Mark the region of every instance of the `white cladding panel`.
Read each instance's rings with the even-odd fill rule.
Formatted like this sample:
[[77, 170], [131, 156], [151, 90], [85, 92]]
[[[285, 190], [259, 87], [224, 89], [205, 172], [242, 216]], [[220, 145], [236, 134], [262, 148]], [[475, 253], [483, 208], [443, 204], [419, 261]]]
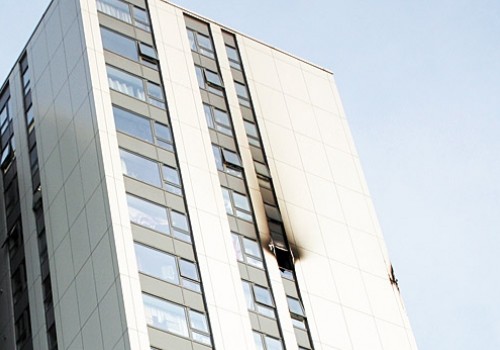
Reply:
[[416, 349], [399, 293], [389, 280], [390, 265], [374, 211], [332, 75], [325, 71], [241, 35], [238, 41], [256, 113], [288, 237], [295, 253], [297, 276], [316, 349], [380, 349], [389, 350]]

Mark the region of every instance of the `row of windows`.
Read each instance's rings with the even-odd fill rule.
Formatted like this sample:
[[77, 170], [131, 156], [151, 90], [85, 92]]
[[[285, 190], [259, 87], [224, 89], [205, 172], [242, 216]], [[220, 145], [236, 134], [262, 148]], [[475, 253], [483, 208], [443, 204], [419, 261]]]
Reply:
[[135, 252], [139, 271], [145, 274], [173, 284], [180, 285], [196, 292], [201, 293], [200, 280], [197, 267], [195, 263], [138, 243], [135, 243]]
[[158, 59], [156, 51], [153, 47], [144, 43], [136, 41], [136, 40], [124, 35], [104, 27], [101, 27], [101, 36], [104, 49], [132, 60], [143, 64], [154, 69], [158, 69]]
[[186, 215], [171, 209], [141, 198], [128, 194], [127, 199], [130, 219], [133, 223], [159, 232], [164, 234], [169, 235], [186, 242], [191, 243], [191, 237], [188, 221]]
[[141, 8], [132, 5], [120, 0], [96, 0], [97, 10], [119, 20], [133, 25], [141, 29], [150, 32], [150, 24], [149, 17], [147, 11]]
[[123, 174], [133, 178], [147, 183], [154, 186], [163, 188], [172, 193], [178, 195], [182, 195], [182, 188], [179, 174], [177, 169], [164, 164], [161, 164], [148, 158], [135, 154], [124, 149], [120, 149], [121, 162]]
[[143, 298], [146, 320], [148, 325], [170, 333], [188, 338], [206, 345], [211, 346], [210, 332], [207, 319], [205, 314], [148, 294], [143, 293]]
[[166, 106], [162, 88], [157, 84], [124, 71], [111, 66], [107, 65], [108, 84], [111, 89], [149, 103], [165, 110]]
[[116, 129], [121, 132], [147, 142], [155, 144], [167, 150], [173, 151], [173, 139], [171, 130], [169, 126], [154, 121], [144, 116], [123, 109], [115, 106], [113, 106], [113, 111]]

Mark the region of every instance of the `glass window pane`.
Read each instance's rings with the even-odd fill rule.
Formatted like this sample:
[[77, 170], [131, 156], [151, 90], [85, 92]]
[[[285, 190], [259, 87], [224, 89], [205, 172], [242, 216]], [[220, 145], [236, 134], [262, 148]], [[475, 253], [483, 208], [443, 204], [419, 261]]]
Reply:
[[199, 281], [198, 271], [197, 270], [196, 265], [192, 262], [185, 260], [181, 259], [180, 258], [179, 263], [181, 274], [184, 278], [185, 277], [189, 278], [193, 280]]
[[133, 223], [158, 231], [166, 234], [170, 234], [166, 208], [132, 195], [127, 195], [128, 206], [130, 219]]
[[197, 66], [195, 66], [196, 75], [199, 87], [202, 89], [205, 89], [205, 80], [203, 71], [201, 67]]
[[250, 256], [261, 258], [261, 253], [260, 248], [257, 242], [244, 237], [243, 238], [243, 243], [245, 254], [252, 255]]
[[119, 92], [123, 93], [141, 100], [146, 101], [145, 96], [143, 83], [141, 79], [125, 72], [117, 69], [107, 65], [108, 81], [110, 88]]
[[227, 213], [233, 215], [233, 211], [231, 202], [230, 198], [230, 194], [228, 190], [224, 188], [222, 188], [222, 192], [224, 201], [225, 208]]
[[224, 111], [216, 108], [215, 107], [214, 112], [215, 121], [218, 123], [228, 127], [231, 127], [231, 123], [228, 114]]
[[189, 29], [187, 29], [188, 38], [190, 43], [191, 50], [194, 51], [198, 51], [197, 48], [197, 46], [195, 40], [195, 35], [193, 31]]
[[234, 152], [224, 149], [221, 151], [223, 152], [224, 160], [228, 163], [232, 164], [232, 165], [240, 167], [242, 166], [241, 161], [239, 155]]
[[133, 7], [135, 26], [146, 31], [150, 31], [150, 25], [149, 18], [147, 12], [143, 9], [137, 7]]
[[236, 81], [234, 82], [236, 91], [238, 96], [243, 98], [245, 99], [249, 99], [248, 91], [245, 85], [244, 85]]
[[297, 315], [304, 316], [304, 312], [301, 304], [299, 300], [289, 297], [287, 297], [288, 304], [290, 312], [291, 312]]
[[176, 263], [176, 258], [166, 253], [163, 253], [157, 250], [136, 243], [135, 246], [136, 257], [139, 271], [152, 276], [175, 284], [179, 284], [179, 278]]
[[160, 86], [151, 82], [148, 82], [147, 84], [148, 88], [148, 92], [149, 96], [153, 97], [161, 101], [165, 100], [164, 99], [162, 90]]
[[195, 330], [201, 331], [207, 333], [209, 332], [208, 325], [208, 323], [205, 315], [204, 314], [193, 310], [189, 310], [190, 324], [191, 328]]
[[120, 153], [122, 169], [123, 173], [128, 176], [161, 188], [161, 182], [158, 165], [156, 162], [147, 159], [127, 151], [123, 149], [120, 149]]
[[244, 261], [243, 254], [242, 250], [239, 236], [233, 233], [232, 235], [232, 239], [233, 245], [238, 262], [239, 261]]
[[132, 23], [132, 19], [131, 19], [129, 6], [125, 3], [119, 0], [98, 0], [96, 4], [99, 11], [116, 18], [120, 20], [128, 23]]
[[139, 46], [141, 54], [149, 57], [154, 59], [158, 59], [156, 51], [152, 46], [143, 43], [139, 43]]
[[182, 307], [162, 299], [151, 296], [147, 294], [143, 294], [144, 307], [147, 324], [160, 329], [176, 334], [187, 337], [189, 336], [188, 326], [187, 325], [185, 309]]
[[244, 124], [246, 132], [247, 135], [258, 139], [259, 137], [257, 129], [255, 125], [256, 124], [251, 123], [247, 121], [244, 121]]
[[257, 286], [259, 285], [254, 285], [253, 288], [255, 296], [255, 300], [260, 303], [265, 304], [270, 306], [274, 306], [271, 294], [269, 290], [263, 287]]
[[103, 27], [101, 27], [101, 34], [103, 46], [104, 49], [136, 61], [138, 60], [138, 55], [137, 50], [136, 41], [132, 39], [113, 31]]
[[202, 53], [213, 52], [213, 47], [210, 38], [202, 34], [196, 32], [197, 36], [198, 43], [201, 49], [205, 49], [200, 51], [202, 51]]
[[259, 333], [253, 332], [254, 339], [256, 347], [257, 350], [264, 350], [264, 346], [262, 341], [262, 337]]
[[171, 214], [172, 224], [173, 227], [179, 229], [186, 231], [189, 231], [189, 228], [186, 216], [183, 214], [175, 211], [171, 211], [170, 214]]
[[283, 347], [281, 341], [277, 339], [266, 336], [265, 338], [266, 348], [268, 350], [283, 350]]
[[211, 341], [209, 336], [192, 331], [192, 339], [198, 342], [211, 346]]
[[245, 195], [240, 194], [236, 192], [233, 192], [233, 196], [235, 207], [248, 211], [251, 211], [250, 206], [248, 199]]
[[168, 143], [172, 143], [173, 141], [172, 134], [170, 129], [169, 126], [158, 123], [155, 123], [155, 134], [157, 138], [162, 140]]
[[226, 52], [228, 56], [229, 59], [236, 62], [240, 62], [239, 56], [238, 53], [236, 49], [230, 46], [226, 46]]
[[205, 69], [205, 74], [206, 80], [212, 84], [219, 86], [222, 86], [222, 82], [220, 76], [216, 73], [209, 70]]
[[212, 147], [216, 164], [216, 166], [219, 171], [223, 171], [223, 163], [222, 159], [221, 150], [218, 146], [212, 145]]
[[117, 107], [113, 106], [113, 110], [115, 122], [116, 127], [118, 131], [125, 133], [143, 140], [149, 142], [153, 141], [150, 122], [147, 118], [143, 117], [131, 112], [126, 111]]
[[165, 181], [180, 186], [180, 178], [178, 173], [176, 169], [169, 166], [164, 165], [163, 168], [163, 173]]
[[213, 129], [214, 128], [214, 124], [213, 119], [212, 109], [209, 105], [205, 104], [203, 104], [205, 115], [208, 127]]
[[251, 285], [247, 282], [246, 281], [242, 281], [243, 289], [245, 297], [247, 304], [247, 308], [250, 310], [255, 310], [255, 306], [251, 289]]

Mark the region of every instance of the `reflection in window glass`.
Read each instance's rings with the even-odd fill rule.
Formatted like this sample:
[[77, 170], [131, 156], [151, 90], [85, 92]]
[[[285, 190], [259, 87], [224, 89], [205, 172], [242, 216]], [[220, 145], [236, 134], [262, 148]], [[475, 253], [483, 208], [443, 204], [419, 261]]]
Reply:
[[232, 237], [233, 247], [235, 251], [236, 256], [238, 261], [244, 261], [244, 258], [242, 250], [239, 236], [236, 234], [232, 233]]
[[257, 350], [265, 350], [264, 347], [261, 334], [254, 332], [253, 331], [254, 340]]
[[148, 81], [147, 83], [148, 97], [148, 102], [155, 106], [160, 108], [165, 109], [165, 104], [164, 99], [163, 92], [160, 86], [154, 83]]
[[250, 104], [248, 91], [246, 86], [240, 83], [235, 81], [234, 83], [239, 102], [240, 104], [244, 106], [248, 107], [252, 106]]
[[135, 249], [138, 267], [140, 272], [175, 284], [179, 284], [179, 278], [176, 265], [176, 258], [166, 253], [135, 243]]
[[229, 190], [225, 188], [222, 188], [222, 192], [224, 201], [225, 208], [227, 213], [231, 215], [233, 215], [232, 202], [231, 204], [230, 194]]
[[207, 69], [205, 69], [205, 72], [206, 80], [210, 83], [218, 86], [222, 86], [222, 81], [219, 75], [216, 73]]
[[246, 196], [243, 195], [236, 192], [233, 192], [233, 197], [235, 206], [240, 209], [247, 210], [245, 211], [250, 211], [250, 205]]
[[265, 337], [266, 349], [269, 350], [283, 350], [283, 347], [281, 341], [277, 339], [266, 336]]
[[150, 31], [150, 25], [149, 18], [147, 12], [143, 9], [133, 6], [134, 22], [135, 26], [146, 31]]
[[226, 44], [226, 51], [229, 61], [230, 66], [238, 70], [241, 70], [241, 64], [240, 60], [239, 55], [236, 49], [230, 46], [227, 46]]
[[170, 214], [172, 222], [173, 233], [174, 237], [187, 242], [190, 242], [191, 240], [188, 222], [186, 217], [184, 214], [174, 211], [170, 211]]
[[131, 195], [127, 195], [127, 199], [129, 211], [130, 220], [134, 223], [166, 234], [170, 233], [166, 208], [145, 200]]
[[253, 296], [250, 283], [246, 282], [247, 281], [242, 281], [243, 289], [245, 297], [247, 304], [247, 309], [250, 310], [255, 310], [255, 305], [253, 300]]
[[127, 23], [132, 23], [132, 19], [130, 13], [129, 5], [119, 0], [98, 0], [96, 1], [98, 11], [102, 12]]
[[228, 114], [224, 111], [216, 108], [207, 104], [204, 104], [204, 110], [207, 123], [208, 127], [216, 130], [228, 135], [232, 135], [231, 122]]
[[124, 110], [113, 105], [113, 111], [115, 122], [116, 127], [118, 131], [122, 132], [140, 139], [151, 143], [153, 141], [150, 123], [149, 119], [143, 116], [138, 115], [129, 111]]
[[208, 333], [209, 329], [208, 328], [208, 323], [206, 318], [204, 314], [197, 312], [193, 310], [189, 310], [190, 322], [191, 328], [197, 330]]
[[223, 171], [223, 163], [222, 158], [221, 151], [220, 147], [216, 146], [217, 145], [212, 145], [213, 152], [216, 164], [216, 166], [219, 171]]
[[103, 46], [104, 49], [125, 57], [135, 61], [139, 59], [137, 51], [136, 41], [123, 35], [117, 33], [104, 27], [100, 27]]
[[134, 178], [138, 180], [143, 181], [154, 186], [161, 187], [161, 180], [160, 178], [158, 164], [155, 162], [127, 151], [123, 149], [120, 149], [120, 153], [122, 169], [123, 173], [128, 176]]
[[189, 333], [186, 318], [186, 313], [184, 308], [180, 306], [159, 298], [157, 298], [147, 294], [143, 294], [144, 307], [147, 324], [156, 328], [182, 336], [189, 337]]
[[259, 285], [254, 285], [253, 287], [256, 301], [263, 304], [270, 306], [274, 306], [271, 294], [269, 290], [263, 287], [257, 286]]
[[190, 44], [191, 50], [212, 58], [215, 57], [211, 39], [207, 36], [197, 32], [191, 29], [187, 28], [187, 32]]
[[304, 313], [302, 306], [299, 300], [295, 299], [296, 298], [287, 297], [287, 300], [290, 312], [297, 315], [301, 316], [305, 316]]
[[145, 95], [143, 83], [141, 79], [137, 77], [115, 68], [107, 65], [108, 81], [110, 88], [117, 91], [144, 101], [146, 100]]
[[182, 259], [179, 260], [179, 265], [181, 273], [182, 276], [185, 277], [189, 278], [193, 280], [199, 281], [199, 278], [197, 269], [195, 264], [189, 261]]
[[173, 151], [173, 139], [171, 130], [169, 126], [161, 124], [156, 122], [155, 124], [154, 131], [155, 129], [156, 142], [159, 146], [168, 150]]
[[174, 168], [166, 165], [163, 165], [162, 170], [163, 171], [164, 183], [166, 190], [177, 195], [182, 195], [182, 192], [180, 178], [177, 169]]
[[257, 129], [256, 125], [245, 120], [244, 123], [246, 133], [248, 137], [249, 143], [257, 147], [260, 147], [259, 135]]

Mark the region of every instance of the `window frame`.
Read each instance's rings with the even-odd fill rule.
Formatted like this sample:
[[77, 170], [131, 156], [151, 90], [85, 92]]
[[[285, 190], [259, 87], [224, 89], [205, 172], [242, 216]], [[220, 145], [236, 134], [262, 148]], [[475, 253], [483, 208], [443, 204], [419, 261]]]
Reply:
[[[273, 319], [276, 319], [276, 308], [271, 290], [268, 288], [243, 279], [241, 279], [245, 297], [247, 302], [247, 306], [248, 310], [259, 314], [260, 315]], [[263, 290], [267, 292], [270, 299], [270, 303], [264, 302], [259, 298], [256, 290], [259, 289]]]
[[[245, 194], [238, 192], [226, 187], [222, 186], [221, 187], [223, 194], [224, 202], [227, 214], [246, 221], [249, 222], [254, 222], [253, 215], [253, 211], [251, 203], [249, 197]], [[237, 201], [234, 198], [235, 195], [245, 198], [247, 202], [248, 206], [248, 210], [237, 205]], [[230, 201], [228, 202], [226, 201], [226, 197]], [[227, 210], [231, 208], [231, 213]], [[227, 192], [227, 196], [225, 195]], [[230, 208], [228, 206], [229, 203]]]
[[[216, 164], [217, 170], [236, 177], [241, 178], [243, 177], [243, 172], [242, 161], [240, 155], [234, 151], [224, 148], [216, 144], [212, 144], [212, 148]], [[239, 164], [230, 159], [230, 155], [232, 157], [237, 157]]]
[[[186, 29], [191, 50], [192, 51], [215, 60], [215, 50], [213, 42], [211, 37], [199, 32], [194, 29], [187, 27]], [[200, 44], [199, 36], [205, 39], [210, 43], [211, 48], [207, 48], [206, 46]]]
[[[102, 13], [115, 19], [120, 21], [131, 25], [139, 29], [143, 30], [147, 32], [151, 32], [151, 24], [149, 18], [149, 14], [147, 10], [135, 5], [130, 4], [120, 0], [97, 0], [96, 5], [98, 12]], [[111, 13], [109, 9], [104, 9], [106, 5], [110, 7], [120, 14], [122, 16], [115, 14]], [[145, 20], [141, 19], [137, 14], [138, 10], [139, 11], [146, 15]]]
[[[215, 72], [201, 66], [195, 64], [195, 71], [198, 83], [199, 88], [206, 91], [222, 97], [224, 96], [224, 87], [222, 79], [218, 72]], [[211, 74], [218, 76], [220, 83], [221, 84], [217, 84], [207, 79], [207, 70]]]
[[[261, 247], [258, 241], [249, 238], [239, 234], [235, 232], [231, 232], [232, 236], [233, 246], [235, 250], [237, 260], [250, 266], [261, 269], [264, 269], [264, 261]], [[248, 252], [245, 248], [245, 241], [251, 242], [256, 245], [260, 256], [256, 256]]]

